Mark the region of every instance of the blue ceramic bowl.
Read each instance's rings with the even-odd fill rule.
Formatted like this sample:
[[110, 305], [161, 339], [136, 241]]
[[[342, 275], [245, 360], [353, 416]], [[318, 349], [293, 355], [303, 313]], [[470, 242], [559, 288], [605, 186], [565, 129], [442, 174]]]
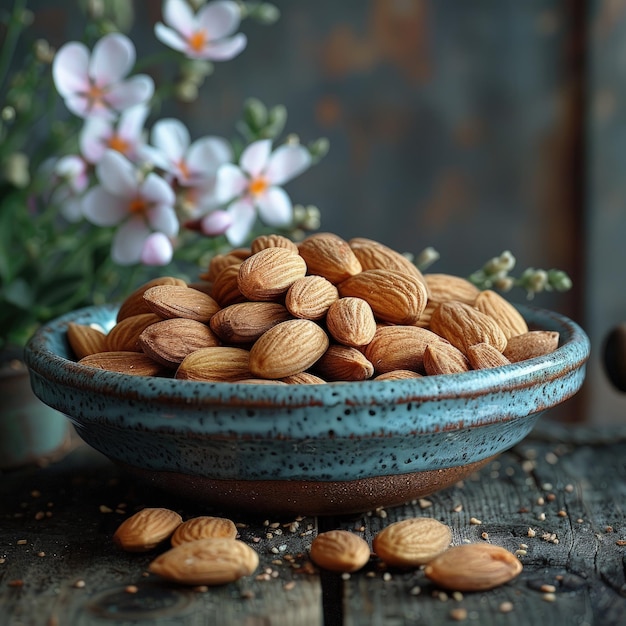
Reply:
[[559, 314], [527, 307], [519, 307], [531, 327], [560, 332], [560, 347], [550, 355], [492, 369], [398, 381], [373, 381], [319, 385], [282, 385], [212, 383], [151, 377], [137, 377], [80, 366], [73, 362], [66, 338], [68, 322], [96, 323], [108, 329], [115, 323], [115, 307], [92, 307], [68, 314], [39, 329], [25, 350], [34, 393], [44, 402], [67, 415], [84, 441], [135, 475], [161, 487], [206, 503], [231, 509], [296, 514], [329, 514], [358, 512], [396, 504], [437, 491], [460, 480], [524, 438], [543, 411], [573, 396], [583, 383], [589, 350], [589, 339], [577, 325]]

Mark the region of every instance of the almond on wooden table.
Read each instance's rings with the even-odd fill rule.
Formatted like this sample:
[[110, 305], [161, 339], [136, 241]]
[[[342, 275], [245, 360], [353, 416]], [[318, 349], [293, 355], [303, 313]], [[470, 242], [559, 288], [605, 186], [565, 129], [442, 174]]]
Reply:
[[165, 552], [152, 561], [148, 566], [148, 570], [168, 580], [182, 584], [193, 585], [220, 585], [233, 582], [245, 576], [252, 575], [259, 565], [259, 556], [251, 547], [239, 540], [225, 537], [210, 537], [183, 543]]
[[221, 307], [211, 296], [187, 286], [169, 285], [158, 285], [145, 291], [143, 297], [151, 311], [164, 318], [184, 318], [191, 319], [201, 322], [208, 322], [214, 313], [218, 311]]
[[211, 516], [199, 516], [187, 520], [181, 523], [174, 532], [171, 538], [171, 543], [174, 547], [187, 542], [210, 537], [223, 537], [233, 539], [237, 537], [238, 531], [233, 521], [227, 518]]
[[488, 590], [505, 584], [520, 574], [523, 568], [522, 564], [517, 557], [503, 547], [487, 543], [466, 544], [453, 547], [429, 562], [424, 569], [425, 575], [436, 584], [449, 590], [465, 592]]
[[182, 522], [182, 517], [174, 511], [164, 508], [144, 508], [125, 520], [117, 529], [113, 536], [113, 540], [118, 546], [127, 551], [141, 552], [151, 550], [171, 536], [176, 529]]
[[337, 529], [318, 534], [311, 543], [310, 556], [313, 562], [319, 566], [330, 571], [350, 573], [357, 571], [366, 565], [370, 558], [371, 551], [367, 542], [359, 536], [349, 531]]
[[415, 517], [392, 523], [375, 535], [373, 542], [373, 550], [378, 557], [389, 565], [399, 567], [415, 567], [428, 562], [448, 549], [452, 540], [452, 534], [449, 526], [429, 517]]

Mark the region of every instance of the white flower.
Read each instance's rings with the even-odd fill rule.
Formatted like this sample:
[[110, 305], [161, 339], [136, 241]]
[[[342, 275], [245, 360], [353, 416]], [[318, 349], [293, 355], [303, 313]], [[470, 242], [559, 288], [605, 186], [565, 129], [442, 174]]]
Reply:
[[266, 225], [278, 227], [288, 225], [292, 219], [292, 202], [281, 186], [305, 170], [311, 163], [311, 157], [307, 149], [298, 144], [284, 144], [271, 153], [271, 139], [254, 141], [243, 152], [238, 166], [231, 164], [224, 164], [218, 169], [215, 192], [217, 201], [221, 203], [230, 203], [226, 209], [233, 221], [224, 234], [232, 245], [242, 245], [255, 222], [257, 208], [261, 219]]
[[83, 212], [86, 218], [97, 226], [119, 226], [114, 236], [111, 255], [113, 260], [120, 265], [130, 265], [141, 261], [163, 265], [169, 263], [173, 254], [171, 238], [177, 235], [179, 228], [178, 220], [174, 209], [175, 195], [169, 184], [161, 177], [153, 173], [143, 177], [123, 155], [116, 151], [108, 150], [96, 166], [96, 173], [100, 184], [89, 190], [83, 200]]
[[85, 159], [91, 163], [97, 163], [108, 149], [112, 149], [121, 153], [132, 161], [136, 161], [143, 144], [143, 127], [149, 112], [148, 106], [141, 104], [125, 110], [116, 122], [108, 118], [96, 117], [88, 118], [80, 134], [79, 140], [81, 152]]
[[42, 170], [48, 172], [56, 186], [50, 198], [52, 204], [59, 207], [61, 214], [70, 222], [78, 222], [83, 218], [82, 209], [82, 201], [83, 195], [89, 184], [87, 165], [81, 157], [74, 155], [65, 155], [54, 162], [50, 161], [43, 164]]
[[154, 83], [148, 75], [137, 75], [125, 80], [135, 61], [135, 49], [131, 40], [119, 33], [112, 33], [101, 38], [95, 45], [92, 54], [83, 43], [70, 42], [62, 46], [55, 56], [52, 68], [54, 83], [69, 110], [78, 116], [85, 118], [93, 116], [114, 117], [115, 113], [135, 105], [147, 102], [152, 97], [154, 90]]
[[163, 8], [164, 24], [158, 22], [155, 26], [155, 35], [164, 44], [183, 53], [190, 58], [217, 61], [231, 60], [245, 48], [247, 40], [244, 34], [240, 33], [233, 35], [240, 25], [241, 13], [238, 4], [230, 0], [215, 0], [205, 5], [195, 15], [186, 0], [165, 0]]

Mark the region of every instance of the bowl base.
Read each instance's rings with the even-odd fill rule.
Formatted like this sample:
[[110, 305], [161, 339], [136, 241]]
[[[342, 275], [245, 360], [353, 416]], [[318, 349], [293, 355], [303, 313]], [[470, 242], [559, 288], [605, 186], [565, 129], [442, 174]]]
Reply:
[[482, 460], [455, 467], [388, 476], [378, 476], [355, 480], [341, 481], [271, 480], [233, 480], [213, 479], [174, 472], [161, 472], [137, 468], [121, 462], [116, 463], [132, 476], [157, 488], [192, 500], [200, 504], [213, 506], [220, 509], [256, 514], [323, 516], [362, 513], [378, 508], [399, 505], [411, 500], [429, 495], [452, 485], [478, 470], [499, 455], [494, 455]]

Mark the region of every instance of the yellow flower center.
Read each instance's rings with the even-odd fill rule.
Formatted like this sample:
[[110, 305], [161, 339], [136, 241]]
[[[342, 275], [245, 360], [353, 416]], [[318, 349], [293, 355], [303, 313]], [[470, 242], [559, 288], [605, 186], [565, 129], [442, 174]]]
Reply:
[[248, 190], [252, 195], [257, 196], [261, 194], [265, 191], [269, 185], [267, 180], [262, 177], [256, 177], [251, 180], [248, 187]]
[[148, 205], [144, 199], [140, 198], [136, 198], [131, 200], [129, 206], [129, 212], [132, 214], [141, 214], [145, 213]]
[[191, 35], [188, 40], [188, 43], [191, 49], [198, 52], [203, 48], [207, 41], [207, 33], [203, 30], [198, 30]]
[[108, 141], [107, 143], [110, 148], [119, 152], [126, 155], [129, 150], [130, 144], [118, 135], [114, 134]]
[[94, 84], [91, 84], [86, 94], [85, 94], [92, 108], [97, 104], [106, 104], [105, 97], [106, 91]]

